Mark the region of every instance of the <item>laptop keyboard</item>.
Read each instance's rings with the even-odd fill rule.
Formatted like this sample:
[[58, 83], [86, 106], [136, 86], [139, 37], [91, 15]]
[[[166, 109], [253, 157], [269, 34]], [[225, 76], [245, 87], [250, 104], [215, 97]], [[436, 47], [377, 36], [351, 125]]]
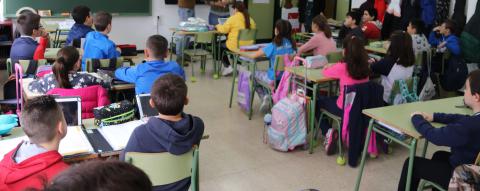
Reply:
[[108, 142], [97, 129], [85, 129], [87, 130], [83, 130], [88, 139], [92, 146], [95, 152], [100, 153], [109, 152], [113, 151], [113, 149]]

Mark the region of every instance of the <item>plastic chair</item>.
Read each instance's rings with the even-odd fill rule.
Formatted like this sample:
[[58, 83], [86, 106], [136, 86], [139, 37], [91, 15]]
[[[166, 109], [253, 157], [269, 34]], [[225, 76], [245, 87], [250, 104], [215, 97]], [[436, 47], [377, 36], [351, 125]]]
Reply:
[[[213, 51], [211, 52], [208, 51], [207, 48], [209, 44], [214, 43], [214, 33], [210, 32], [203, 32], [195, 34], [194, 47], [193, 49], [188, 49], [183, 51], [183, 55], [187, 55], [191, 58], [199, 56], [200, 58], [201, 56], [201, 64], [200, 68], [202, 73], [205, 73], [206, 64], [207, 56], [213, 54]], [[194, 71], [193, 62], [191, 67], [192, 73], [191, 80], [192, 82], [196, 82], [196, 78], [194, 75]], [[215, 58], [214, 61], [214, 71], [218, 76], [218, 73]], [[182, 63], [185, 63], [185, 56], [182, 56]], [[197, 46], [200, 46], [200, 49], [197, 49]]]
[[68, 35], [69, 30], [64, 30], [56, 28], [58, 29], [55, 32], [55, 34], [53, 42], [53, 47], [56, 48], [60, 48], [63, 42], [64, 43], [65, 43]]
[[[119, 68], [123, 66], [123, 57], [119, 57], [117, 58], [116, 59], [115, 68], [112, 68], [110, 67], [110, 63], [112, 59], [98, 59], [100, 62], [100, 67], [104, 68], [108, 68], [113, 70], [117, 68]], [[86, 59], [86, 64], [87, 72], [96, 72], [96, 69], [94, 69], [93, 64], [93, 60], [95, 59]]]
[[125, 155], [125, 161], [139, 168], [145, 172], [149, 177], [153, 185], [156, 186], [164, 185], [173, 183], [189, 177], [191, 177], [191, 182], [190, 191], [199, 191], [199, 149], [195, 146], [192, 150], [184, 154], [180, 155], [174, 155], [167, 152], [157, 153], [150, 153], [128, 152]]
[[331, 52], [326, 55], [327, 59], [329, 63], [336, 63], [343, 59], [343, 52], [341, 51], [333, 51], [335, 52]]

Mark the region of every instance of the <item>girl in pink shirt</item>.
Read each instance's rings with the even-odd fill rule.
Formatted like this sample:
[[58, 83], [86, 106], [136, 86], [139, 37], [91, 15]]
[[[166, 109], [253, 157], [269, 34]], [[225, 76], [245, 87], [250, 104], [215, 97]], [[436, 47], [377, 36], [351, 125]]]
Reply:
[[297, 54], [298, 56], [306, 52], [313, 50], [313, 55], [321, 55], [326, 56], [327, 54], [336, 50], [336, 44], [333, 38], [332, 39], [332, 34], [326, 18], [322, 15], [318, 15], [312, 19], [312, 30], [315, 34], [310, 40], [299, 48]]
[[[350, 35], [345, 38], [343, 43], [344, 51], [344, 60], [339, 62], [338, 63], [324, 68], [323, 75], [326, 77], [334, 78], [339, 80], [340, 90], [340, 96], [327, 97], [319, 96], [317, 104], [317, 108], [324, 109], [333, 114], [339, 116], [343, 116], [343, 107], [344, 85], [352, 85], [360, 83], [368, 82], [370, 71], [368, 61], [368, 56], [364, 48], [363, 41], [357, 37]], [[336, 147], [335, 144], [338, 137], [338, 132], [332, 128], [328, 121], [324, 118], [321, 122], [320, 126], [322, 133], [326, 133], [326, 137], [324, 145], [328, 155], [331, 155]]]

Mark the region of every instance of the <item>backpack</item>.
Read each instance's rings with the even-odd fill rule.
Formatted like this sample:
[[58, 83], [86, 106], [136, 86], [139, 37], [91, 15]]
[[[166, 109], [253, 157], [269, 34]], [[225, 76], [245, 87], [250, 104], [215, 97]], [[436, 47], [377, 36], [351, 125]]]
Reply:
[[[292, 90], [296, 89], [295, 84], [296, 83], [291, 83], [291, 81], [293, 78], [291, 73], [285, 70], [280, 81], [277, 88], [272, 92], [272, 99], [274, 104], [276, 103], [287, 96], [289, 92], [288, 91], [291, 84], [292, 86]], [[292, 67], [296, 65], [295, 62], [289, 60], [289, 55], [285, 54], [287, 55], [284, 55], [284, 63], [285, 67]]]
[[250, 101], [251, 92], [250, 86], [251, 86], [250, 82], [250, 78], [251, 72], [243, 70], [240, 70], [239, 75], [238, 83], [237, 102], [240, 107], [245, 111], [249, 111], [251, 106]]
[[272, 109], [272, 120], [271, 124], [268, 128], [267, 132], [269, 145], [273, 148], [280, 151], [286, 151], [293, 150], [297, 146], [306, 144], [306, 117], [303, 102], [300, 97], [294, 94], [279, 101]]
[[460, 58], [456, 56], [452, 56], [448, 61], [444, 74], [440, 75], [440, 83], [443, 89], [447, 91], [455, 91], [460, 89], [463, 87], [468, 74], [468, 69], [466, 65], [461, 58]]
[[429, 50], [427, 53], [427, 71], [425, 83], [424, 82], [423, 87], [420, 92], [418, 96], [419, 101], [424, 101], [431, 100], [435, 95], [436, 94], [435, 85], [432, 80], [430, 76], [431, 72], [431, 53]]
[[478, 166], [470, 164], [466, 164], [456, 167], [455, 169], [449, 183], [448, 190], [451, 191], [471, 191], [480, 190], [480, 166]]

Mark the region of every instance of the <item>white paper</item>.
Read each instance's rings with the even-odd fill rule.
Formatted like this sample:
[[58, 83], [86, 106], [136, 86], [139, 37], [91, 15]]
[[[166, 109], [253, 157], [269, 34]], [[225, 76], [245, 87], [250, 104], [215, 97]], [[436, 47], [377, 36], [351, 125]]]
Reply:
[[379, 121], [377, 121], [375, 122], [382, 126], [395, 132], [396, 133], [400, 134], [401, 135], [405, 134], [396, 128], [386, 124]]
[[132, 121], [125, 123], [117, 125], [105, 126], [99, 129], [100, 132], [114, 150], [120, 150], [124, 149], [129, 139], [135, 128], [146, 123], [146, 120], [134, 120], [136, 121]]

